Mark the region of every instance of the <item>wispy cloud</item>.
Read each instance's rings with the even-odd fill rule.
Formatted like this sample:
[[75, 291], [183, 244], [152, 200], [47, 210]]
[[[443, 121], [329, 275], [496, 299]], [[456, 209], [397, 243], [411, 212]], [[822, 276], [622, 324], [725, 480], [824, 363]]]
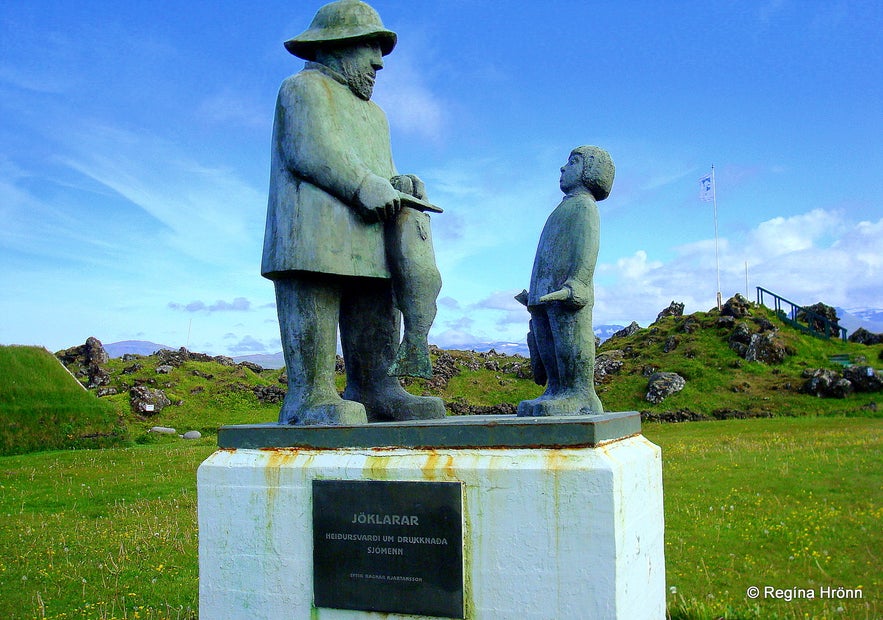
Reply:
[[251, 302], [245, 298], [241, 297], [237, 297], [230, 302], [223, 300], [219, 300], [211, 304], [207, 304], [198, 300], [183, 304], [176, 302], [168, 302], [168, 308], [175, 310], [179, 310], [189, 312], [246, 312], [251, 310]]
[[232, 124], [249, 127], [268, 128], [272, 125], [272, 109], [268, 109], [266, 105], [246, 96], [242, 92], [234, 90], [228, 88], [204, 99], [197, 108], [197, 115], [202, 119], [217, 124], [222, 124], [228, 127]]
[[241, 258], [245, 246], [253, 247], [258, 244], [262, 231], [266, 195], [239, 179], [234, 171], [221, 166], [207, 165], [194, 160], [175, 144], [154, 136], [104, 124], [87, 124], [68, 136], [68, 153], [59, 157], [64, 164], [119, 194], [164, 225], [166, 242], [178, 251], [207, 262], [230, 262]]
[[60, 94], [66, 91], [69, 87], [71, 80], [60, 75], [56, 71], [45, 69], [41, 72], [36, 72], [32, 69], [25, 70], [7, 65], [0, 65], [0, 84], [5, 84], [14, 88], [43, 94]]
[[432, 92], [414, 61], [409, 56], [398, 53], [391, 68], [382, 70], [378, 77], [377, 84], [373, 98], [387, 114], [393, 129], [439, 142], [444, 137], [444, 128], [447, 121], [444, 100], [439, 96]]
[[262, 353], [268, 350], [266, 345], [259, 340], [249, 335], [247, 335], [227, 347], [231, 353], [236, 354]]

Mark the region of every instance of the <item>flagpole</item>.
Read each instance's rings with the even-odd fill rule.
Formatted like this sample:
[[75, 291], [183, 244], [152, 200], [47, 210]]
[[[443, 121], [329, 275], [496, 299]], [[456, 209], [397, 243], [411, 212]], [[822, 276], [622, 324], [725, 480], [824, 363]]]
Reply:
[[719, 252], [718, 235], [718, 223], [716, 197], [716, 186], [714, 172], [714, 167], [712, 164], [711, 169], [711, 179], [714, 219], [715, 241], [716, 271], [717, 279], [717, 293], [716, 297], [718, 310], [722, 310], [722, 302], [720, 278]]

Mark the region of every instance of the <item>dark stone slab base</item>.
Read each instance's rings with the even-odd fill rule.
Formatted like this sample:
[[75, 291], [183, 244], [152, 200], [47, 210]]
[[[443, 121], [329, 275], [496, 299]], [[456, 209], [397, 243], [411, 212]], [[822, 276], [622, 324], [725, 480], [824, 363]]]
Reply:
[[619, 412], [583, 416], [518, 417], [514, 415], [452, 416], [443, 419], [379, 423], [345, 426], [297, 426], [273, 424], [221, 426], [218, 437], [219, 449], [257, 449], [290, 448], [326, 449], [345, 448], [518, 448], [564, 448], [589, 447], [639, 434], [641, 430], [640, 414], [636, 412]]

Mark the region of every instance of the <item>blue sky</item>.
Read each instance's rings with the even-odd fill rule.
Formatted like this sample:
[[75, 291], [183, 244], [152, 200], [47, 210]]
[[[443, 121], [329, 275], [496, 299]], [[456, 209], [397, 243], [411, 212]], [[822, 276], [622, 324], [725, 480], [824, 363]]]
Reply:
[[[650, 322], [673, 300], [684, 302], [689, 313], [714, 306], [716, 290], [713, 210], [698, 199], [699, 178], [716, 166], [722, 294], [746, 293], [746, 263], [750, 296], [759, 285], [804, 305], [819, 301], [847, 308], [883, 308], [883, 4], [875, 1], [653, 2], [435, 0], [409, 1], [377, 0], [372, 4], [400, 40], [379, 76], [374, 98], [388, 113], [397, 168], [423, 177], [431, 200], [446, 210], [433, 218], [436, 256], [444, 283], [431, 340], [445, 346], [484, 341], [523, 341], [528, 316], [511, 297], [527, 285], [542, 223], [559, 201], [558, 172], [572, 147], [592, 143], [610, 150], [618, 170], [611, 198], [601, 203], [602, 233], [596, 280], [595, 324]], [[106, 342], [140, 339], [217, 354], [275, 352], [280, 349], [272, 285], [259, 275], [267, 191], [272, 113], [280, 81], [303, 66], [281, 44], [307, 27], [320, 2], [48, 2], [0, 3], [0, 343], [40, 344], [54, 350], [81, 343], [91, 334]]]

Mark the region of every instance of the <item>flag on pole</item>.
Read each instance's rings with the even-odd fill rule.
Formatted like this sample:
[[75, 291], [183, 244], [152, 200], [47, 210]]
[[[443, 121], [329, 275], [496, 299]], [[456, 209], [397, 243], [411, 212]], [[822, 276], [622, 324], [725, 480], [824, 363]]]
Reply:
[[699, 196], [701, 201], [706, 202], [711, 202], [714, 198], [714, 185], [713, 174], [709, 173], [700, 179], [700, 192]]

